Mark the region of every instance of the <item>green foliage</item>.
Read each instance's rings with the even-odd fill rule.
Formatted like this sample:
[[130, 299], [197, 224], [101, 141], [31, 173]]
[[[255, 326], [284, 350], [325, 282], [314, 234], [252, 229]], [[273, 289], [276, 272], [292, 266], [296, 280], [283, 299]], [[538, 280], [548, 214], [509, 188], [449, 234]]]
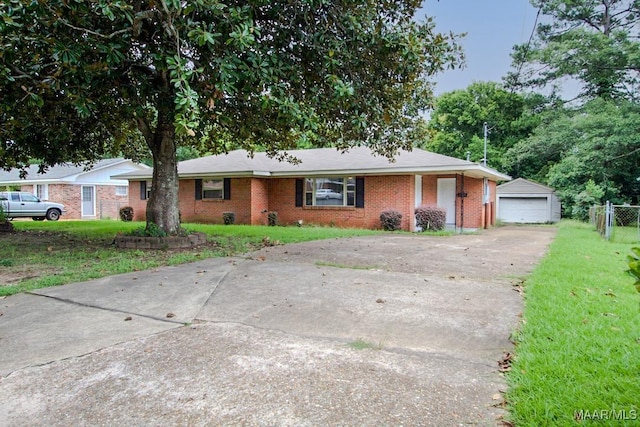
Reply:
[[541, 11], [545, 18], [541, 19], [534, 38], [528, 43], [514, 47], [512, 55], [515, 71], [509, 74], [506, 79], [510, 87], [542, 87], [552, 84], [560, 84], [569, 77], [583, 84], [580, 95], [589, 99], [595, 98], [614, 99], [637, 99], [640, 64], [640, 48], [639, 35], [640, 3], [635, 0], [606, 0], [597, 2], [592, 0], [532, 0], [531, 3]]
[[430, 137], [425, 146], [428, 150], [458, 158], [466, 158], [467, 151], [472, 161], [480, 162], [484, 157], [484, 122], [488, 125], [487, 159], [490, 166], [501, 169], [505, 162], [504, 158], [505, 152], [520, 140], [530, 135], [540, 122], [540, 111], [544, 109], [549, 100], [540, 95], [531, 95], [525, 96], [507, 91], [495, 82], [475, 82], [465, 89], [446, 93], [437, 98], [429, 123]]
[[380, 219], [381, 227], [386, 231], [396, 231], [401, 229], [402, 214], [399, 212], [393, 209], [384, 211], [380, 215]]
[[132, 207], [124, 207], [119, 210], [119, 215], [121, 220], [126, 222], [133, 221], [134, 211]]
[[235, 223], [235, 213], [233, 212], [223, 212], [222, 216], [223, 218], [223, 223], [226, 225], [231, 225]]
[[268, 211], [267, 217], [268, 225], [271, 226], [277, 226], [278, 224], [278, 213], [274, 211], [270, 211], [269, 213]]
[[511, 168], [518, 171], [519, 175], [548, 185], [556, 189], [563, 205], [565, 216], [584, 219], [589, 204], [608, 200], [616, 204], [637, 203], [640, 192], [639, 174], [637, 166], [640, 162], [640, 145], [637, 136], [640, 131], [640, 105], [624, 101], [612, 102], [596, 99], [577, 109], [559, 111], [556, 117], [538, 128], [532, 136], [520, 142], [508, 152]]
[[594, 205], [601, 205], [603, 202], [603, 198], [605, 193], [603, 188], [597, 184], [591, 179], [589, 179], [586, 184], [584, 190], [579, 193], [575, 196], [574, 203], [572, 210], [573, 217], [586, 222], [589, 218], [589, 209]]
[[6, 214], [4, 210], [4, 207], [1, 201], [0, 203], [0, 224], [3, 223], [7, 222], [7, 218]]
[[422, 205], [415, 209], [416, 221], [416, 225], [422, 228], [422, 231], [439, 231], [444, 230], [446, 223], [446, 209], [435, 206]]
[[146, 227], [139, 228], [131, 231], [131, 236], [148, 237], [167, 237], [167, 233], [162, 229], [154, 223], [150, 222], [152, 223], [147, 223]]
[[179, 145], [197, 147], [198, 152], [222, 153], [231, 148], [262, 149], [279, 158], [290, 159], [283, 151], [296, 147], [297, 143], [346, 147], [363, 143], [382, 155], [392, 156], [399, 148], [409, 148], [424, 128], [420, 112], [432, 102], [430, 77], [445, 68], [460, 65], [462, 55], [453, 35], [436, 33], [433, 21], [418, 23], [413, 19], [421, 2], [410, 0], [387, 2], [266, 1], [260, 0], [220, 2], [216, 0], [172, 1], [82, 1], [52, 0], [44, 2], [14, 0], [0, 4], [0, 167], [21, 167], [31, 158], [42, 158], [42, 168], [62, 162], [95, 159], [111, 151], [139, 157], [151, 152], [156, 173], [147, 205], [147, 218], [171, 234], [179, 229], [177, 193], [176, 152]]
[[634, 285], [637, 291], [640, 292], [640, 247], [631, 247], [632, 254], [627, 256], [627, 258], [629, 269], [627, 270], [628, 274], [632, 276], [635, 281]]

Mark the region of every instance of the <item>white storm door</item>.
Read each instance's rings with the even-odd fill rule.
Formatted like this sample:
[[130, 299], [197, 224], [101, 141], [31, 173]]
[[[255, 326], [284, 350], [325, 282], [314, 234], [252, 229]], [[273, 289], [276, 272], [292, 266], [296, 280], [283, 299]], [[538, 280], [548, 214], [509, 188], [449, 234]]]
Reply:
[[81, 209], [82, 209], [81, 216], [95, 216], [95, 186], [82, 186], [82, 200]]
[[[416, 208], [422, 205], [422, 195], [423, 191], [422, 180], [422, 176], [420, 175], [415, 175], [415, 206]], [[417, 220], [414, 214], [414, 230], [417, 226]]]
[[456, 178], [437, 178], [437, 206], [446, 209], [446, 224], [451, 225], [455, 225], [456, 203]]

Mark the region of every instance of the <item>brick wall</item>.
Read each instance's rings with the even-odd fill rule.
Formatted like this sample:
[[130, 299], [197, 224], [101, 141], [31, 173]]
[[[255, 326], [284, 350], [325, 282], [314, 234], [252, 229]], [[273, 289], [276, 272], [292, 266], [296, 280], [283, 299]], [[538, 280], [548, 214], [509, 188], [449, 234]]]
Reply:
[[128, 206], [132, 207], [134, 215], [133, 220], [136, 221], [145, 221], [146, 217], [146, 200], [141, 200], [140, 189], [140, 181], [130, 181], [129, 186], [129, 195]]
[[[91, 216], [82, 216], [82, 185], [60, 184], [48, 184], [48, 201], [63, 204], [66, 210], [61, 219], [89, 219], [96, 218], [107, 219], [105, 218], [115, 219], [119, 218], [119, 209], [127, 205], [130, 199], [126, 196], [116, 196], [115, 186], [99, 185], [95, 185], [95, 215]], [[21, 191], [33, 193], [34, 189], [33, 185], [22, 185]]]
[[483, 179], [473, 178], [465, 176], [463, 180], [462, 175], [441, 175], [437, 176], [429, 175], [425, 175], [422, 180], [423, 186], [423, 195], [422, 200], [423, 204], [432, 205], [437, 205], [437, 182], [438, 178], [456, 178], [456, 194], [464, 192], [468, 195], [464, 199], [458, 196], [456, 198], [456, 227], [471, 228], [482, 228], [485, 224], [485, 210], [488, 218], [487, 225], [495, 225], [495, 214], [494, 209], [496, 197], [496, 182], [489, 180], [490, 194], [490, 204], [486, 206], [483, 205]]
[[179, 207], [181, 214], [182, 221], [188, 222], [207, 223], [215, 223], [219, 224], [223, 223], [223, 212], [235, 212], [235, 224], [251, 224], [251, 178], [240, 178], [231, 180], [231, 200], [196, 200], [195, 195], [195, 180], [181, 180], [179, 187]]
[[308, 224], [321, 224], [342, 227], [369, 228], [380, 228], [380, 213], [385, 210], [393, 208], [403, 214], [402, 228], [408, 230], [413, 209], [413, 204], [414, 183], [413, 176], [387, 176], [383, 177], [371, 176], [365, 178], [364, 202], [364, 208], [346, 207], [295, 206], [295, 179], [273, 179], [269, 181], [269, 210], [277, 211], [280, 223], [286, 225], [295, 223], [300, 220]]
[[[269, 180], [255, 178], [251, 180], [251, 219], [250, 223], [253, 225], [266, 225], [268, 222], [267, 217], [269, 209]], [[232, 187], [233, 185], [233, 179], [232, 181]]]
[[[274, 211], [278, 213], [279, 224], [291, 225], [301, 220], [306, 224], [334, 225], [340, 227], [370, 228], [375, 229], [380, 228], [380, 213], [388, 209], [395, 209], [402, 214], [402, 230], [413, 230], [415, 199], [415, 179], [413, 175], [400, 175], [396, 176], [365, 176], [365, 208], [345, 207], [295, 207], [295, 178], [266, 179], [262, 178], [231, 178], [231, 200], [195, 200], [195, 180], [181, 180], [179, 190], [181, 218], [183, 222], [222, 223], [222, 212], [235, 212], [235, 224], [263, 225], [267, 223], [267, 211]], [[482, 179], [464, 177], [464, 190], [468, 195], [463, 201], [460, 197], [456, 197], [456, 225], [460, 227], [463, 221], [464, 228], [480, 228], [484, 225], [485, 207], [482, 203]], [[426, 174], [422, 179], [422, 203], [435, 205], [437, 201], [437, 178], [457, 177], [457, 192], [462, 192], [462, 177], [454, 175], [431, 176]], [[134, 210], [134, 220], [145, 220], [146, 201], [140, 199], [140, 182], [131, 182], [129, 189], [129, 204]], [[490, 182], [492, 200], [495, 201], [495, 182]], [[495, 212], [490, 212], [490, 224], [495, 222]], [[464, 209], [464, 218], [460, 217]]]

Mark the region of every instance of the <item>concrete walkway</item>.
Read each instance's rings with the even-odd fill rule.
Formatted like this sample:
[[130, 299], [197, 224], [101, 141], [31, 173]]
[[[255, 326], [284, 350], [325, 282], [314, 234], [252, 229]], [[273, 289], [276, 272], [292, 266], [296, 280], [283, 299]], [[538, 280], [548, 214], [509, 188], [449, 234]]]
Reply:
[[243, 257], [211, 259], [186, 265], [132, 273], [21, 294], [0, 300], [0, 424], [12, 426], [31, 425], [63, 426], [116, 425], [309, 425], [497, 425], [502, 414], [500, 392], [506, 387], [497, 362], [512, 346], [508, 337], [517, 326], [522, 307], [517, 286], [544, 253], [556, 230], [550, 227], [503, 227], [473, 235], [434, 237], [390, 234], [383, 236], [327, 240], [267, 248]]

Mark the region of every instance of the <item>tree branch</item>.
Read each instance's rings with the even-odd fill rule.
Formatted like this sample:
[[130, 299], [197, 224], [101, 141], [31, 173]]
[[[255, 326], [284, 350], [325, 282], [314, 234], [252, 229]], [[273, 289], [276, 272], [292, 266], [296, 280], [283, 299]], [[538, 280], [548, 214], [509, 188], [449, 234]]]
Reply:
[[72, 24], [65, 19], [58, 16], [55, 10], [45, 2], [43, 2], [49, 11], [53, 14], [57, 16], [57, 21], [68, 27], [78, 31], [97, 36], [104, 39], [110, 39], [118, 35], [126, 33], [131, 30], [128, 28], [116, 31], [112, 33], [106, 35], [86, 28], [76, 26]]
[[142, 133], [146, 143], [150, 148], [152, 145], [153, 137], [153, 133], [144, 117], [142, 117], [136, 116], [136, 120], [137, 122], [138, 128], [141, 132]]

